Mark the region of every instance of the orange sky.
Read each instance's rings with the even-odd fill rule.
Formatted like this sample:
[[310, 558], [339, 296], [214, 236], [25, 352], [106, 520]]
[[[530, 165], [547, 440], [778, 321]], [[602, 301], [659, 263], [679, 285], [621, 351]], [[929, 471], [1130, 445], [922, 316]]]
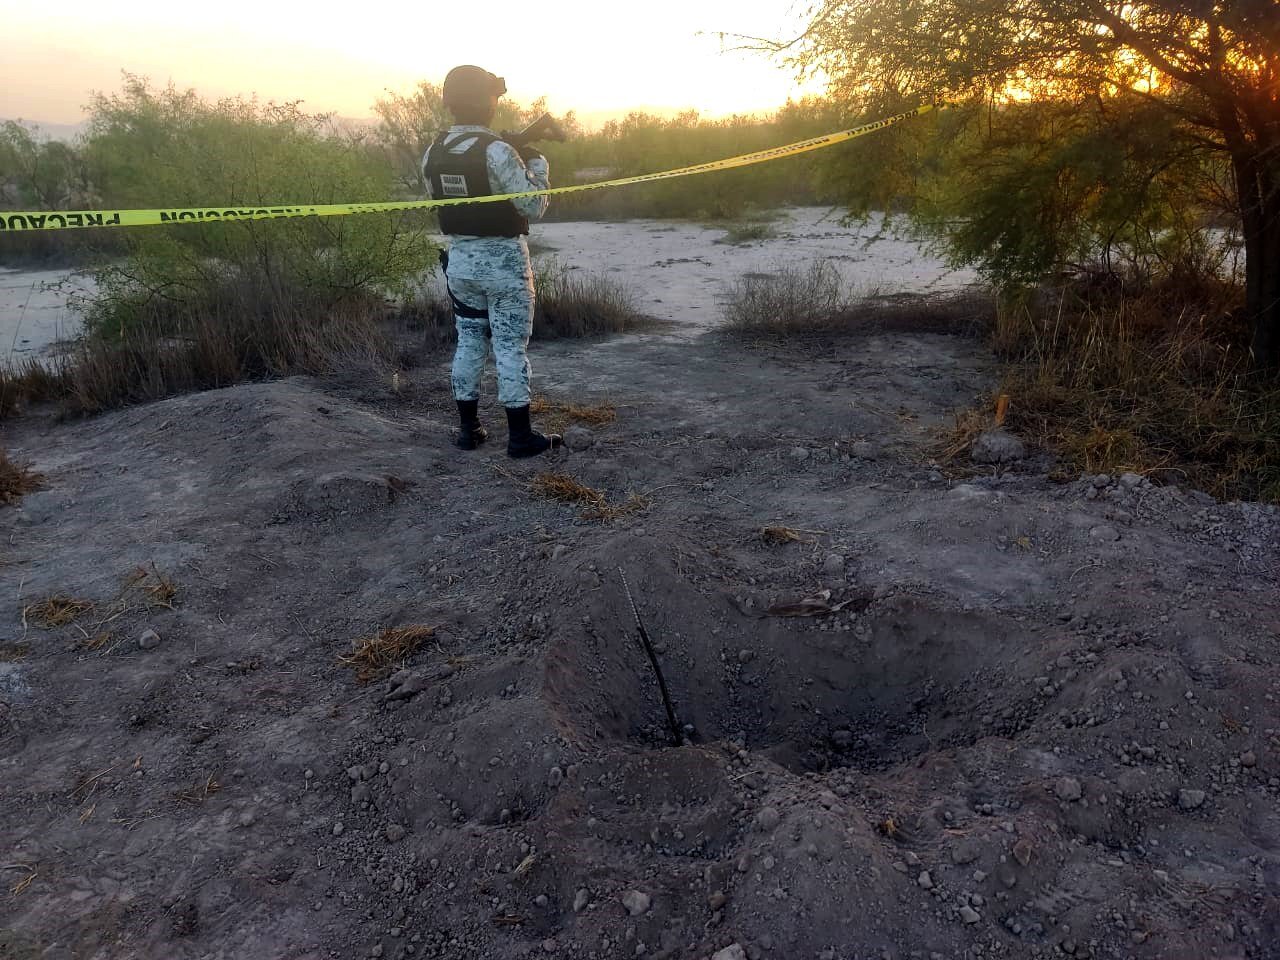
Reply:
[[265, 99], [303, 99], [307, 108], [352, 117], [369, 117], [373, 101], [387, 89], [408, 93], [419, 79], [438, 80], [455, 63], [474, 62], [505, 76], [512, 97], [525, 101], [546, 94], [555, 113], [574, 109], [590, 123], [637, 108], [668, 110], [693, 108], [710, 115], [771, 109], [802, 92], [791, 72], [757, 54], [723, 52], [718, 32], [779, 36], [798, 28], [797, 5], [789, 0], [654, 0], [634, 5], [562, 0], [450, 3], [446, 0], [281, 4], [263, 0], [225, 0], [209, 5], [170, 0], [133, 2], [0, 0], [0, 116], [66, 124], [81, 120], [88, 90], [118, 90], [121, 69], [147, 76], [158, 86], [171, 81], [211, 96], [255, 93]]

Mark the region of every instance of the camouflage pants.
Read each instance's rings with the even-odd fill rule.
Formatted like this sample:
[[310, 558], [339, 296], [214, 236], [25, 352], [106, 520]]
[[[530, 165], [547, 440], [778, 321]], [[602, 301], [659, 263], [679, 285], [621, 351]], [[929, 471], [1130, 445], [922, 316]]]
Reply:
[[456, 400], [479, 400], [481, 381], [491, 339], [497, 372], [499, 401], [505, 408], [529, 405], [531, 369], [527, 355], [527, 346], [532, 330], [534, 310], [533, 279], [516, 275], [490, 279], [448, 278], [449, 288], [454, 298], [477, 311], [488, 310], [488, 319], [456, 316], [457, 344], [452, 369], [452, 387]]

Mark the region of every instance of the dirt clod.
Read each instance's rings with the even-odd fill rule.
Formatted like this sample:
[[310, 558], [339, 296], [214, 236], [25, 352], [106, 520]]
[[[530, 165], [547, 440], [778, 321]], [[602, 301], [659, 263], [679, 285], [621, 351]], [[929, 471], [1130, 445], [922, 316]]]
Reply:
[[652, 902], [650, 895], [639, 890], [628, 890], [622, 894], [621, 901], [628, 914], [633, 917], [643, 915], [650, 910]]

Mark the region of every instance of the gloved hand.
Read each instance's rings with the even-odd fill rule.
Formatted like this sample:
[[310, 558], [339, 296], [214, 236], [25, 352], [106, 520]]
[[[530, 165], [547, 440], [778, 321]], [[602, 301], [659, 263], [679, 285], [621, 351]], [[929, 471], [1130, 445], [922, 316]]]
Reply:
[[508, 131], [502, 131], [501, 136], [503, 140], [515, 147], [519, 156], [527, 163], [534, 159], [545, 159], [544, 155], [529, 143], [523, 142], [519, 133]]

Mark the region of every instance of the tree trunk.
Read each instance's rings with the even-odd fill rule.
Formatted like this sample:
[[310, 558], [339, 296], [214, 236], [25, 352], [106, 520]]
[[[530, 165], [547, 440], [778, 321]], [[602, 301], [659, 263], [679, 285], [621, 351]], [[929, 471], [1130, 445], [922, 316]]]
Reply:
[[1246, 311], [1252, 334], [1251, 343], [1254, 362], [1261, 370], [1280, 371], [1280, 173], [1274, 162], [1260, 161], [1255, 152], [1246, 157], [1236, 157], [1235, 169], [1242, 214], [1246, 264]]

